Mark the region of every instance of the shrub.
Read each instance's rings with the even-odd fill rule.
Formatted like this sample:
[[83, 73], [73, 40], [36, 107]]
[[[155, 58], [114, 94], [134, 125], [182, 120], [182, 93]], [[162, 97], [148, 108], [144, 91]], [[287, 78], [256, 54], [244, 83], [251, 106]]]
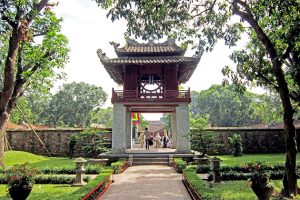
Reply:
[[[79, 189], [74, 192], [70, 195], [66, 196], [65, 200], [81, 199], [84, 197], [91, 191], [99, 185], [104, 179], [108, 178], [111, 174], [112, 173], [104, 173], [102, 172], [101, 174], [96, 177], [96, 178], [92, 180], [87, 184], [83, 186]], [[92, 197], [88, 199], [93, 199], [93, 196], [94, 197], [98, 196], [98, 195], [103, 189], [107, 182], [103, 185], [103, 186], [98, 189], [95, 194], [91, 196]], [[94, 198], [95, 199], [97, 198]]]
[[[73, 167], [73, 165], [66, 166], [54, 167], [44, 167], [39, 169], [39, 172], [43, 174], [76, 174], [76, 170], [75, 163]], [[89, 164], [84, 166], [85, 170], [85, 174], [99, 174], [101, 171], [102, 169], [103, 168], [97, 165], [93, 165]]]
[[37, 173], [37, 169], [29, 169], [27, 163], [20, 165], [14, 165], [13, 167], [6, 171], [6, 172], [4, 175], [5, 182], [7, 182], [9, 190], [11, 188], [32, 188], [33, 185], [35, 181], [34, 182], [34, 177]]
[[211, 171], [211, 167], [208, 165], [201, 165], [197, 167], [197, 171], [196, 172], [201, 174], [205, 173], [209, 173]]
[[237, 157], [238, 156], [242, 156], [243, 149], [242, 144], [242, 140], [240, 135], [238, 134], [234, 134], [233, 136], [229, 137], [228, 138], [228, 142], [230, 146], [232, 154]]
[[220, 144], [216, 143], [216, 134], [212, 133], [214, 132], [205, 131], [201, 129], [195, 129], [191, 130], [191, 147], [192, 149], [203, 153], [199, 156], [202, 157], [204, 157], [207, 153], [211, 154], [215, 154], [219, 153], [218, 149], [222, 147], [222, 144]]
[[39, 174], [41, 175], [37, 175], [34, 180], [35, 180], [36, 183], [41, 184], [71, 184], [76, 181], [74, 176], [62, 175], [45, 175]]
[[[227, 171], [222, 173], [222, 180], [226, 181], [241, 180], [246, 180], [250, 179], [253, 175], [252, 173], [242, 173], [234, 171]], [[267, 172], [269, 174], [271, 179], [274, 180], [278, 180], [283, 178], [284, 171], [264, 171]], [[213, 178], [213, 174], [214, 173], [210, 172], [208, 177], [208, 181], [211, 181]]]
[[187, 167], [187, 163], [181, 158], [175, 158], [174, 161], [175, 165], [174, 166], [175, 170], [179, 173], [183, 173], [181, 172]]
[[118, 174], [124, 169], [122, 167], [126, 161], [127, 160], [122, 159], [116, 162], [112, 163], [111, 162], [111, 166], [114, 172], [114, 174]]
[[211, 187], [209, 187], [209, 185], [198, 176], [197, 176], [195, 168], [192, 168], [190, 167], [185, 169], [184, 168], [183, 172], [187, 179], [191, 184], [196, 191], [202, 198], [202, 199], [209, 200], [213, 200], [220, 199], [220, 195], [214, 192], [213, 191]]
[[[52, 175], [54, 174], [49, 175], [39, 174], [40, 175], [36, 175], [33, 179], [34, 183], [39, 184], [72, 184], [75, 180], [75, 176], [63, 175]], [[0, 184], [7, 184], [8, 182], [4, 175], [0, 175]], [[89, 176], [84, 176], [83, 180], [86, 182], [89, 182], [90, 178]]]
[[108, 138], [104, 137], [100, 130], [96, 129], [89, 129], [83, 131], [79, 134], [74, 134], [70, 136], [69, 141], [69, 147], [70, 153], [69, 151], [70, 156], [73, 155], [75, 148], [76, 143], [80, 143], [82, 149], [88, 157], [96, 157], [100, 154], [106, 152], [110, 150], [111, 143], [110, 143]]

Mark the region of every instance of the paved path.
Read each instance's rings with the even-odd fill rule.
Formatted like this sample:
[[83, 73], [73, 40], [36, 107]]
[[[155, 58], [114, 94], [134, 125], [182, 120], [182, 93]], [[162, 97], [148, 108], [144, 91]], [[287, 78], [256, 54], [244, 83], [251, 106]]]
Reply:
[[176, 173], [174, 169], [170, 167], [166, 166], [154, 165], [146, 165], [142, 166], [134, 166], [130, 167], [121, 174], [115, 175], [114, 176], [115, 181], [111, 186], [104, 194], [100, 199], [103, 200], [138, 200], [142, 199], [153, 200], [189, 200], [191, 199], [183, 184], [181, 180], [181, 174]]

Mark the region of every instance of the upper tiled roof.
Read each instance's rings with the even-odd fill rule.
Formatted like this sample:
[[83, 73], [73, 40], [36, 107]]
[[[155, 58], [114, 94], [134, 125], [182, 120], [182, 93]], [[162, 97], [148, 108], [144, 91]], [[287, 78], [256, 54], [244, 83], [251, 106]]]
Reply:
[[102, 52], [98, 51], [98, 54], [101, 60], [104, 65], [110, 65], [129, 64], [163, 64], [170, 63], [168, 64], [177, 63], [191, 63], [198, 62], [200, 58], [201, 57], [193, 57], [173, 56], [167, 56], [161, 57], [163, 56], [142, 57], [122, 57], [118, 58], [110, 59], [101, 58], [101, 53]]
[[114, 47], [116, 52], [119, 57], [123, 56], [138, 55], [136, 54], [147, 55], [165, 54], [170, 55], [182, 55], [185, 53], [185, 49], [182, 48], [176, 45], [175, 40], [171, 39], [167, 40], [166, 42], [160, 43], [155, 43], [151, 41], [145, 44], [146, 43], [139, 43], [136, 41], [131, 39], [127, 39], [126, 41], [126, 45], [124, 47], [120, 48], [119, 49], [119, 44], [112, 42], [111, 43]]

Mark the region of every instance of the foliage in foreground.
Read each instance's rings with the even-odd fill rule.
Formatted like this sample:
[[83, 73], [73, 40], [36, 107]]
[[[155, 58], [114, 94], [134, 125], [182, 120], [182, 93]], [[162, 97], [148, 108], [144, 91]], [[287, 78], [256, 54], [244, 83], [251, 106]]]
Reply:
[[184, 168], [183, 172], [186, 177], [193, 187], [202, 198], [206, 200], [213, 200], [220, 199], [220, 196], [216, 193], [213, 192], [212, 188], [207, 185], [207, 183], [200, 178], [196, 173], [196, 169], [194, 167], [190, 167], [185, 169]]
[[185, 161], [181, 158], [174, 158], [174, 166], [175, 170], [179, 173], [182, 173], [185, 168], [186, 170], [187, 165], [186, 161]]
[[114, 174], [117, 174], [122, 173], [120, 172], [124, 169], [122, 168], [125, 167], [124, 165], [126, 161], [125, 159], [120, 159], [119, 161], [111, 163], [112, 171], [113, 169]]
[[[104, 153], [110, 150], [111, 144], [109, 141], [105, 132], [98, 129], [88, 129], [83, 131], [78, 134], [72, 134], [69, 139], [69, 154], [72, 159], [73, 155], [73, 154], [76, 149], [80, 148], [84, 152], [87, 157], [95, 157], [95, 158], [100, 155], [98, 154]], [[75, 144], [80, 143], [80, 146]]]

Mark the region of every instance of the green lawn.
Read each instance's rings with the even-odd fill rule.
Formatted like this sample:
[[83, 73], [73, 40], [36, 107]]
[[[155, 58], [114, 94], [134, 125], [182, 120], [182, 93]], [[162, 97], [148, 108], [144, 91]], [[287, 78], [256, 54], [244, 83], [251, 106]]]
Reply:
[[[254, 161], [265, 161], [273, 165], [277, 164], [284, 165], [285, 159], [285, 154], [247, 154], [240, 157], [235, 157], [231, 155], [228, 155], [216, 156], [223, 160], [224, 161], [220, 163], [223, 165], [232, 166], [240, 165], [243, 163]], [[297, 165], [300, 165], [300, 155], [298, 152], [297, 157]]]
[[[103, 173], [98, 176], [94, 179], [92, 180], [86, 185], [82, 187], [71, 187], [70, 185], [62, 184], [34, 184], [33, 189], [29, 196], [28, 200], [34, 200], [38, 199], [45, 200], [79, 200], [81, 199], [92, 190], [100, 183], [111, 174], [110, 172], [108, 173]], [[0, 200], [11, 200], [7, 190], [7, 185], [5, 184], [0, 184]]]
[[[220, 184], [213, 185], [213, 192], [219, 194], [220, 194], [222, 200], [252, 200], [256, 199], [256, 197], [251, 188], [249, 185], [249, 182], [245, 181], [225, 181], [224, 183]], [[283, 186], [282, 185], [282, 181], [280, 180], [275, 180], [277, 181], [273, 181], [273, 182], [275, 186], [275, 192], [279, 192]], [[300, 195], [298, 195], [296, 199], [300, 200]], [[300, 184], [300, 180], [298, 180], [298, 184]]]
[[4, 153], [4, 162], [5, 166], [12, 166], [16, 164], [22, 164], [28, 162], [29, 166], [36, 167], [50, 167], [48, 168], [55, 167], [60, 167], [64, 166], [75, 165], [72, 159], [68, 158], [60, 157], [49, 157], [37, 155], [31, 153], [20, 151], [8, 151]]
[[[31, 193], [28, 199], [29, 200], [44, 199], [42, 200], [59, 199], [64, 199], [65, 196], [74, 192], [80, 188], [76, 187], [71, 187], [70, 185], [60, 184], [35, 184]], [[6, 185], [2, 185], [1, 183], [0, 188], [0, 199], [3, 200], [11, 200], [11, 199], [8, 193]]]

